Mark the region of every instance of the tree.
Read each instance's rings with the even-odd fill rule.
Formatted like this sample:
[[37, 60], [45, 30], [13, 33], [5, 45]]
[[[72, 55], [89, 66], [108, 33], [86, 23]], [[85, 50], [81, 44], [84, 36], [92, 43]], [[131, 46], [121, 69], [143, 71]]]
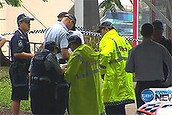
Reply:
[[[1, 0], [0, 3], [0, 8], [3, 8], [3, 3], [5, 3], [5, 2], [9, 5], [13, 7], [20, 7], [22, 4], [22, 0]], [[1, 48], [0, 50], [0, 66], [9, 66], [10, 64], [10, 60], [7, 59], [3, 54]], [[44, 0], [42, 1], [47, 2], [47, 0]]]
[[[85, 18], [89, 18], [87, 19], [85, 20], [89, 20], [92, 21], [90, 24], [90, 22], [84, 22], [85, 24], [84, 26], [88, 25], [86, 26], [91, 27], [88, 29], [92, 29], [93, 25], [94, 26], [96, 27], [98, 23], [99, 25], [100, 20], [99, 19], [99, 15], [95, 14], [97, 15], [93, 15], [95, 16], [94, 19], [92, 19], [90, 20], [90, 18], [94, 18], [92, 17], [94, 16], [89, 17], [90, 15], [90, 4], [92, 8], [92, 11], [96, 12], [96, 11], [94, 11], [99, 9], [98, 8], [98, 4], [96, 4], [98, 0], [85, 0], [86, 4], [85, 2], [86, 5], [84, 6], [89, 7], [85, 9], [89, 11], [85, 11], [85, 14], [88, 16]], [[115, 11], [116, 9], [116, 6], [119, 8], [122, 10], [124, 10], [124, 8], [121, 3], [120, 0], [105, 0], [101, 3], [101, 7], [105, 7], [105, 11], [108, 11], [106, 10], [110, 9]], [[20, 7], [22, 5], [22, 1], [24, 0], [0, 0], [0, 8], [4, 7], [3, 6], [3, 2], [4, 4], [5, 2], [9, 5], [13, 7]], [[6, 58], [4, 58], [4, 56], [1, 50], [0, 51], [0, 65], [10, 65], [6, 63]], [[41, 1], [48, 2], [48, 0], [47, 0], [43, 0]], [[99, 12], [97, 10], [97, 12], [97, 13]], [[94, 23], [93, 20], [95, 21]], [[116, 5], [115, 7], [115, 3]]]
[[[124, 11], [125, 9], [121, 3], [121, 1], [119, 0], [105, 0], [98, 6], [101, 8], [103, 8], [102, 15], [103, 13], [103, 17], [105, 15], [106, 11], [110, 10], [112, 14], [112, 16], [114, 16], [115, 18], [116, 12], [116, 8], [117, 6], [120, 10]], [[133, 4], [132, 0], [130, 0], [131, 4]]]

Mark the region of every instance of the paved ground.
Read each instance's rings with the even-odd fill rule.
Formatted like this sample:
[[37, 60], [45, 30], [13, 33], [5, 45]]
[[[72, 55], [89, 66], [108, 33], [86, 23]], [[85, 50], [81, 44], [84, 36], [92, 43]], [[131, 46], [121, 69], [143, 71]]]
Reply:
[[136, 111], [136, 104], [134, 103], [135, 104], [130, 104], [126, 105], [126, 109], [127, 115], [135, 115]]
[[[135, 115], [136, 109], [136, 105], [134, 104], [128, 104], [126, 107], [126, 109], [127, 115]], [[7, 109], [0, 109], [0, 115], [10, 115], [11, 114], [11, 110]], [[30, 113], [28, 112], [25, 112], [21, 113], [21, 115], [30, 115]], [[66, 113], [66, 115], [67, 115], [67, 114]]]

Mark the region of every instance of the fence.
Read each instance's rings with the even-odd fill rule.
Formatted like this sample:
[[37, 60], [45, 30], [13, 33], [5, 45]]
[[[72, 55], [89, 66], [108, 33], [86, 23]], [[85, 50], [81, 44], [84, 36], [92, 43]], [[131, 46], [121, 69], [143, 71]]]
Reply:
[[[31, 50], [34, 54], [40, 50], [43, 43], [31, 42], [29, 42], [30, 46], [31, 46]], [[11, 41], [7, 40], [8, 48], [8, 55], [6, 56], [5, 57], [10, 60], [11, 60], [11, 53], [10, 46], [10, 42]]]
[[[78, 30], [84, 35], [85, 43], [93, 47], [96, 51], [98, 50], [98, 46], [101, 38], [101, 35], [99, 33], [90, 31], [85, 31], [84, 28], [80, 27], [77, 27]], [[31, 47], [31, 51], [34, 53], [35, 53], [41, 49], [40, 47], [42, 46], [42, 43], [33, 42], [29, 42]], [[137, 40], [133, 39], [133, 36], [131, 35], [122, 35], [126, 40], [130, 41], [131, 44], [133, 41], [137, 41], [139, 42], [142, 40]], [[30, 34], [34, 34], [43, 33], [41, 34], [45, 33], [46, 29], [41, 29], [39, 30], [33, 30], [28, 33]], [[7, 57], [10, 61], [11, 59], [11, 55], [10, 46], [10, 42], [11, 41], [7, 40], [8, 48], [8, 55], [4, 57]], [[5, 34], [0, 34], [4, 36], [8, 35], [12, 35], [14, 33], [3, 33]]]

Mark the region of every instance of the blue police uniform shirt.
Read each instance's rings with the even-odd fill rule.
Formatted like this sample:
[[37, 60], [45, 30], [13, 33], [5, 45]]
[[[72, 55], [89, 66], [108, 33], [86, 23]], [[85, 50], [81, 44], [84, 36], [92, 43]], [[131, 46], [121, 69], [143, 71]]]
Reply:
[[24, 59], [18, 59], [14, 57], [14, 53], [23, 53], [21, 52], [31, 53], [30, 49], [29, 38], [28, 40], [28, 35], [24, 33], [19, 29], [16, 31], [15, 32], [12, 38], [11, 39], [11, 44], [10, 42], [11, 48], [11, 53], [12, 61], [17, 61], [26, 62], [30, 62], [30, 60]]
[[[49, 42], [47, 41], [52, 41], [57, 42], [55, 43], [59, 46], [57, 47], [61, 49], [64, 48], [68, 48], [68, 43], [69, 33], [67, 27], [61, 22], [57, 22], [56, 24], [49, 28], [46, 32], [44, 37], [45, 41], [44, 43]], [[62, 59], [62, 57], [61, 53], [59, 53], [55, 56], [57, 56], [57, 59]]]
[[28, 35], [24, 33], [18, 28], [17, 32], [16, 30], [12, 38], [11, 39], [10, 45], [11, 51], [11, 57], [13, 62], [20, 62], [18, 63], [12, 63], [12, 65], [10, 69], [10, 76], [12, 83], [12, 85], [16, 87], [19, 86], [28, 86], [28, 81], [27, 77], [28, 73], [28, 68], [30, 63], [30, 59], [26, 59], [16, 58], [14, 56], [15, 53], [23, 53], [21, 52], [31, 53], [30, 48], [29, 40], [28, 39]]

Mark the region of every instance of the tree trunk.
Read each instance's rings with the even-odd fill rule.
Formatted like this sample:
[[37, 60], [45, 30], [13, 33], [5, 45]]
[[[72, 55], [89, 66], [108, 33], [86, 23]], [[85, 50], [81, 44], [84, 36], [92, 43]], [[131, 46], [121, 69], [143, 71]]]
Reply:
[[84, 0], [84, 26], [86, 29], [93, 30], [97, 29], [97, 27], [98, 27], [100, 23], [99, 10], [98, 4], [98, 0]]
[[10, 66], [11, 63], [9, 59], [6, 58], [2, 52], [1, 48], [0, 50], [0, 66]]

